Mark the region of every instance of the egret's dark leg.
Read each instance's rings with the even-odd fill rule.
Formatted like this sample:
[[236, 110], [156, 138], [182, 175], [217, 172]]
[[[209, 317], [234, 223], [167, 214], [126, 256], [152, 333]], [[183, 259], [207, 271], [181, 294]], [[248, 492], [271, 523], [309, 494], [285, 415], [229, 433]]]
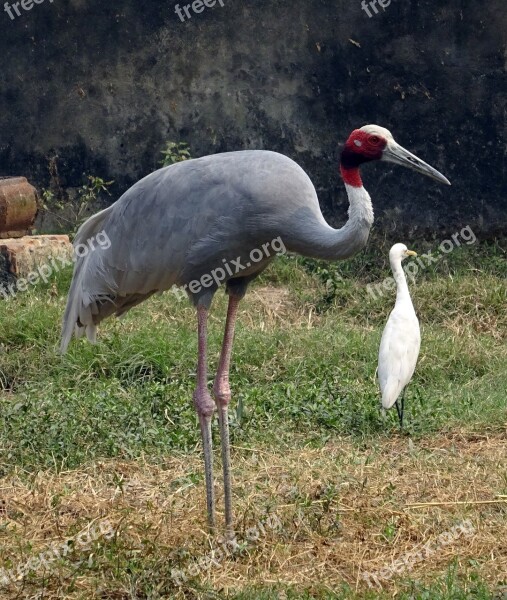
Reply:
[[229, 373], [231, 356], [234, 337], [234, 332], [240, 298], [234, 295], [230, 295], [225, 331], [219, 365], [213, 388], [214, 395], [218, 409], [221, 439], [222, 457], [224, 481], [225, 511], [226, 529], [232, 533], [233, 525], [232, 496], [230, 458], [229, 426], [228, 419], [228, 409], [231, 398], [231, 392], [229, 382]]
[[198, 315], [198, 355], [197, 378], [197, 387], [193, 395], [194, 403], [196, 409], [199, 417], [203, 446], [205, 470], [207, 501], [208, 520], [210, 528], [213, 529], [215, 525], [215, 503], [213, 469], [212, 439], [211, 428], [212, 419], [215, 409], [215, 405], [208, 390], [207, 379], [207, 325], [208, 309], [203, 307], [198, 307], [197, 311]]
[[401, 409], [398, 400], [395, 403], [398, 414], [400, 425], [400, 429], [403, 429], [404, 407], [405, 409], [405, 390], [403, 390], [401, 398]]

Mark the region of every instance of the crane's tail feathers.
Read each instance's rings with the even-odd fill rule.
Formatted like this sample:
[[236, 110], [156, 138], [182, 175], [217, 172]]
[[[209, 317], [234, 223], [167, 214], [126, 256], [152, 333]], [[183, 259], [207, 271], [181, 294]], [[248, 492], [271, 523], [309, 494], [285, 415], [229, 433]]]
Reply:
[[106, 317], [116, 312], [117, 308], [113, 298], [105, 295], [97, 295], [91, 296], [83, 292], [81, 288], [81, 273], [76, 273], [70, 291], [66, 310], [64, 315], [60, 349], [60, 353], [65, 354], [73, 334], [78, 339], [86, 335], [89, 342], [95, 344], [97, 340], [97, 323]]
[[[111, 297], [103, 294], [92, 296], [84, 291], [83, 281], [87, 272], [87, 266], [92, 253], [88, 253], [83, 256], [76, 257], [72, 282], [69, 292], [66, 309], [63, 318], [60, 349], [60, 353], [65, 354], [73, 334], [80, 338], [85, 334], [92, 343], [96, 343], [96, 333], [97, 329], [95, 316], [101, 312], [99, 306], [107, 299], [111, 303]], [[74, 247], [80, 244], [84, 244], [100, 231], [106, 219], [110, 209], [106, 209], [89, 218], [79, 229], [74, 241]]]
[[76, 324], [74, 328], [74, 336], [77, 340], [86, 336], [86, 337], [90, 343], [95, 344], [97, 343], [97, 326], [94, 324], [85, 326], [81, 326]]
[[[85, 255], [77, 258], [75, 264], [72, 282], [63, 319], [60, 352], [65, 353], [70, 343], [73, 333], [78, 337], [86, 336], [90, 342], [96, 343], [97, 331], [97, 324], [107, 317], [112, 315], [121, 316], [159, 290], [155, 289], [151, 291], [140, 293], [119, 293], [121, 286], [119, 282], [125, 272], [104, 266], [102, 258], [89, 252]], [[104, 229], [104, 223], [111, 209], [106, 209], [86, 221], [80, 228], [74, 241], [75, 246], [81, 244], [88, 245], [88, 241]]]
[[85, 243], [94, 237], [100, 230], [110, 212], [113, 207], [109, 207], [95, 214], [85, 221], [79, 228], [73, 242], [74, 246]]
[[97, 327], [95, 324], [91, 324], [86, 326], [85, 331], [87, 338], [90, 343], [95, 344], [97, 343]]

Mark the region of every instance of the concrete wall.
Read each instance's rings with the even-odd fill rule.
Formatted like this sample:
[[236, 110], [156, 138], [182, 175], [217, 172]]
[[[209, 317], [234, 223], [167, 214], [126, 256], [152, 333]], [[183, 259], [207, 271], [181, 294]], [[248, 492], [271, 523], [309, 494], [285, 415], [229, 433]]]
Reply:
[[382, 164], [364, 168], [364, 180], [374, 200], [378, 230], [391, 232], [406, 240], [421, 234], [443, 235], [468, 224], [485, 237], [507, 232], [507, 192], [505, 178], [506, 132], [506, 49], [507, 13], [504, 0], [393, 0], [386, 10], [369, 18], [358, 0], [225, 0], [182, 22], [174, 12], [174, 0], [46, 0], [11, 20], [6, 12], [0, 13], [0, 175], [25, 175], [39, 187], [49, 184], [49, 160], [55, 156], [62, 187], [81, 185], [84, 172], [115, 179], [114, 198], [135, 181], [155, 168], [165, 141], [188, 141], [195, 156], [243, 148], [266, 148], [283, 152], [302, 164], [316, 184], [325, 214], [335, 226], [344, 221], [347, 202], [337, 171], [339, 147], [351, 130], [371, 121], [390, 128], [399, 142], [445, 173], [455, 185], [449, 189], [401, 168]]

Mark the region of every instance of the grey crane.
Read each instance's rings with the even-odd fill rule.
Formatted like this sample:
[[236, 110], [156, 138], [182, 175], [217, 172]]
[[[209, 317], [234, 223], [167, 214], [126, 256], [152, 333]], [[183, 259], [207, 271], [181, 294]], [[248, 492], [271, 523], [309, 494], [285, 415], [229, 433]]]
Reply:
[[[229, 370], [238, 305], [249, 285], [267, 266], [274, 256], [267, 256], [252, 264], [250, 257], [252, 251], [280, 238], [288, 251], [310, 257], [328, 260], [346, 259], [358, 253], [366, 244], [373, 221], [372, 199], [362, 184], [358, 168], [365, 162], [384, 160], [406, 166], [446, 184], [448, 180], [439, 172], [397, 144], [388, 130], [375, 125], [368, 125], [352, 132], [343, 149], [340, 167], [350, 202], [348, 222], [340, 229], [331, 228], [323, 218], [314, 186], [305, 171], [288, 157], [271, 151], [242, 151], [223, 153], [186, 161], [155, 171], [135, 184], [113, 205], [88, 219], [79, 229], [74, 244], [78, 246], [100, 233], [107, 235], [111, 243], [108, 249], [91, 252], [77, 259], [63, 321], [61, 351], [65, 353], [74, 331], [95, 342], [97, 324], [110, 315], [120, 316], [155, 293], [177, 286], [184, 286], [197, 311], [198, 346], [197, 383], [193, 398], [201, 428], [206, 478], [208, 521], [211, 528], [215, 526], [215, 507], [211, 428], [215, 405], [218, 411], [223, 467], [226, 528], [232, 532], [233, 522], [228, 415], [230, 399]], [[227, 274], [224, 283], [229, 300], [224, 339], [213, 389], [214, 401], [208, 391], [207, 352], [207, 317], [213, 297], [219, 287], [216, 281], [207, 286], [192, 286], [213, 271], [233, 261], [249, 266], [237, 273]]]

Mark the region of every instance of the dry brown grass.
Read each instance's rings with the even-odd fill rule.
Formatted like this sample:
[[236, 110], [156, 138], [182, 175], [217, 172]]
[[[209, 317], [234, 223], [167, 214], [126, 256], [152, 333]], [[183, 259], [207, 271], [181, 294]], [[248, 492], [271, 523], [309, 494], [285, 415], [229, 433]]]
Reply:
[[[257, 524], [267, 513], [276, 514], [284, 525], [280, 531], [268, 531], [241, 556], [227, 560], [196, 578], [215, 589], [232, 590], [255, 584], [281, 583], [307, 587], [319, 582], [332, 588], [344, 581], [359, 588], [365, 585], [361, 578], [362, 571], [375, 571], [416, 550], [468, 518], [476, 531], [469, 537], [463, 536], [413, 568], [409, 575], [430, 581], [456, 558], [464, 572], [472, 559], [482, 577], [496, 586], [507, 574], [507, 479], [505, 455], [507, 432], [487, 435], [461, 433], [414, 442], [403, 436], [371, 446], [360, 447], [347, 440], [337, 440], [321, 449], [235, 449], [233, 458], [235, 501], [238, 540], [244, 540], [246, 529]], [[117, 552], [143, 560], [173, 561], [180, 569], [209, 552], [212, 541], [206, 532], [203, 482], [191, 483], [201, 471], [201, 457], [197, 451], [190, 456], [172, 457], [162, 467], [143, 462], [98, 462], [83, 469], [58, 475], [50, 471], [28, 479], [22, 473], [2, 481], [0, 492], [0, 565], [10, 559], [16, 565], [46, 549], [51, 542], [60, 542], [86, 528], [92, 522], [106, 517], [117, 527]], [[75, 598], [119, 598], [128, 597], [125, 581], [111, 581], [111, 567], [78, 573], [73, 590], [62, 597]], [[45, 598], [57, 598], [72, 576], [72, 564], [58, 564], [45, 584]], [[0, 592], [2, 598], [15, 597], [20, 584]], [[41, 573], [26, 590], [42, 587]], [[443, 505], [414, 506], [414, 504], [437, 502]], [[182, 598], [188, 587], [174, 593]], [[396, 589], [395, 579], [385, 585]]]

